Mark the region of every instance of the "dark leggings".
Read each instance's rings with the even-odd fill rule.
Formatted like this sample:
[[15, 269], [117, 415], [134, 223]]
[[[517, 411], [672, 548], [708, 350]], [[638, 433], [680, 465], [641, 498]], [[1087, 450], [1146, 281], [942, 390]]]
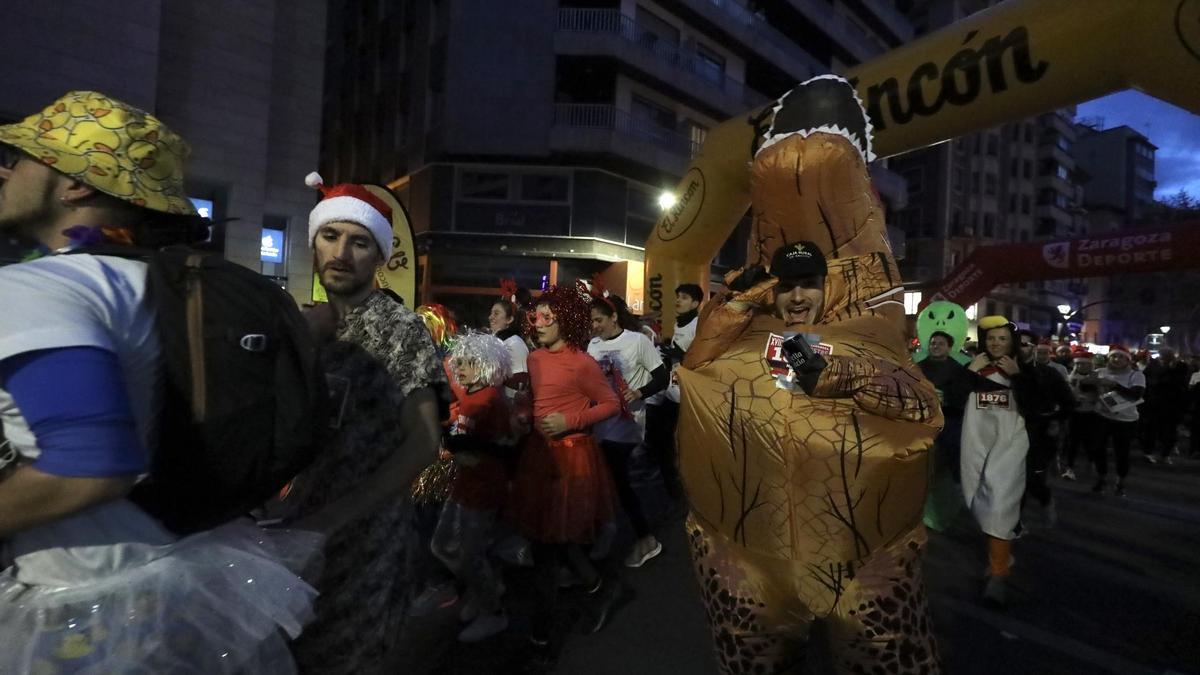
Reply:
[[679, 472], [675, 439], [675, 434], [679, 413], [679, 404], [669, 400], [665, 400], [658, 404], [647, 406], [646, 445], [656, 457], [665, 490], [672, 499], [679, 500], [684, 496]]
[[531, 619], [531, 637], [540, 641], [548, 641], [551, 636], [559, 594], [557, 574], [559, 568], [565, 566], [571, 569], [583, 583], [586, 589], [593, 589], [600, 583], [601, 575], [589, 558], [583, 546], [576, 544], [553, 544], [534, 542], [532, 546], [536, 573], [536, 579], [533, 590], [536, 596], [535, 610]]
[[1025, 497], [1033, 497], [1044, 507], [1049, 505], [1052, 501], [1052, 495], [1047, 482], [1047, 468], [1054, 453], [1054, 442], [1049, 433], [1047, 423], [1043, 422], [1035, 424], [1031, 424], [1027, 427], [1030, 444], [1026, 458], [1026, 489], [1022, 499], [1023, 504]]
[[1116, 460], [1116, 466], [1118, 478], [1123, 480], [1130, 470], [1130, 451], [1131, 443], [1137, 431], [1137, 422], [1121, 422], [1105, 418], [1101, 418], [1103, 422], [1098, 441], [1092, 445], [1092, 459], [1096, 466], [1098, 475], [1102, 478], [1107, 475], [1107, 453], [1108, 439], [1111, 439], [1113, 450]]
[[621, 506], [629, 518], [636, 534], [639, 539], [648, 536], [651, 532], [639, 498], [630, 481], [628, 466], [632, 451], [637, 447], [637, 443], [621, 443], [612, 441], [602, 440], [600, 444], [603, 450], [615, 485], [616, 485]]
[[1099, 429], [1102, 425], [1102, 418], [1094, 412], [1076, 412], [1071, 415], [1066, 445], [1066, 467], [1073, 469], [1081, 446], [1086, 457], [1092, 457], [1093, 449], [1100, 441]]

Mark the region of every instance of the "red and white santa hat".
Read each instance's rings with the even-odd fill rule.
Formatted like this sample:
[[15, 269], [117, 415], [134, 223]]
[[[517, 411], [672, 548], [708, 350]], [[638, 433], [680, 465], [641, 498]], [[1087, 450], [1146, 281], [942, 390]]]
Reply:
[[1071, 355], [1072, 361], [1091, 361], [1093, 358], [1093, 354], [1085, 348], [1081, 346], [1075, 346], [1072, 350]]
[[1109, 345], [1109, 353], [1118, 352], [1123, 352], [1127, 356], [1131, 356], [1130, 350], [1122, 344], [1114, 344]]
[[313, 172], [306, 176], [305, 184], [321, 191], [322, 199], [310, 213], [308, 228], [308, 240], [311, 246], [320, 227], [330, 222], [341, 221], [356, 223], [366, 228], [376, 241], [385, 259], [391, 256], [392, 248], [392, 211], [387, 203], [366, 189], [363, 185], [347, 183], [326, 187], [320, 174]]

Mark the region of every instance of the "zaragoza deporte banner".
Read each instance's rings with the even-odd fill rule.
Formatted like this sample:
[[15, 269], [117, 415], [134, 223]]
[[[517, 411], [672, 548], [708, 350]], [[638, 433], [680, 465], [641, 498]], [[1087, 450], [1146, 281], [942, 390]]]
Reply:
[[[374, 185], [365, 185], [366, 189], [384, 201], [391, 209], [392, 214], [393, 251], [387, 262], [376, 272], [376, 287], [391, 289], [402, 298], [409, 307], [416, 308], [416, 262], [411, 221], [405, 209], [386, 187]], [[312, 298], [314, 302], [328, 302], [325, 290], [319, 282], [319, 276], [314, 272]]]
[[981, 299], [997, 284], [1041, 280], [1069, 279], [1181, 269], [1194, 269], [1200, 266], [1200, 221], [1160, 228], [1147, 226], [1069, 240], [979, 247], [958, 267], [926, 295], [926, 303], [944, 299], [966, 308]]
[[[843, 73], [854, 83], [874, 126], [874, 151], [880, 158], [889, 156], [1132, 87], [1196, 113], [1200, 111], [1200, 0], [1011, 0], [974, 15]], [[665, 333], [674, 327], [673, 289], [680, 283], [699, 283], [707, 289], [710, 263], [750, 205], [750, 163], [772, 118], [774, 102], [714, 127], [675, 191], [676, 204], [659, 219], [646, 244], [646, 285], [650, 312], [660, 312]]]

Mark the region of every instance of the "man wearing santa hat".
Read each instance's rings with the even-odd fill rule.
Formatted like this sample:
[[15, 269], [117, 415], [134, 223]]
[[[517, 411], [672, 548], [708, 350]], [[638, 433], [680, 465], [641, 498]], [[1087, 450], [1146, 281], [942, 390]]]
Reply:
[[[1133, 367], [1132, 357], [1128, 349], [1122, 345], [1115, 344], [1110, 347], [1107, 366], [1098, 370], [1095, 377], [1083, 381], [1098, 386], [1100, 391], [1097, 408], [1097, 412], [1104, 422], [1100, 438], [1110, 438], [1116, 460], [1117, 478], [1114, 493], [1118, 496], [1125, 496], [1124, 482], [1129, 470], [1130, 445], [1136, 433], [1139, 416], [1138, 408], [1146, 388], [1146, 378], [1142, 372]], [[1106, 488], [1107, 462], [1107, 441], [1102, 441], [1094, 446], [1093, 460], [1099, 476], [1092, 492], [1103, 493]]]
[[298, 517], [293, 526], [326, 533], [325, 571], [316, 583], [320, 594], [315, 607], [317, 617], [293, 647], [301, 672], [360, 674], [390, 672], [384, 664], [388, 644], [398, 635], [411, 585], [404, 564], [407, 547], [414, 546], [408, 500], [410, 484], [436, 457], [440, 437], [437, 392], [445, 387], [444, 371], [427, 328], [420, 316], [374, 287], [375, 271], [387, 261], [392, 251], [392, 214], [388, 205], [361, 185], [345, 184], [327, 187], [316, 173], [309, 175], [305, 183], [322, 191], [322, 199], [310, 214], [308, 234], [321, 284], [330, 302], [309, 312], [309, 319], [322, 342], [322, 356], [337, 417], [328, 445], [308, 471], [297, 479], [294, 496]]
[[1069, 427], [1065, 447], [1065, 466], [1061, 477], [1067, 480], [1076, 480], [1074, 469], [1075, 461], [1081, 446], [1088, 457], [1094, 452], [1092, 448], [1102, 441], [1097, 432], [1102, 423], [1096, 412], [1099, 394], [1099, 388], [1093, 384], [1087, 384], [1083, 381], [1094, 375], [1094, 357], [1086, 348], [1076, 347], [1071, 353], [1073, 368], [1068, 378], [1068, 382], [1076, 401], [1076, 407], [1069, 420]]

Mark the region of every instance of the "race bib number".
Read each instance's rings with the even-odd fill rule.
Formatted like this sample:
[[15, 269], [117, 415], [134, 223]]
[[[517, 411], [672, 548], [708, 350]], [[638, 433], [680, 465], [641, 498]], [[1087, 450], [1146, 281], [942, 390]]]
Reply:
[[[783, 342], [797, 333], [789, 333], [782, 335], [770, 333], [763, 352], [763, 357], [770, 369], [770, 373], [773, 378], [785, 377], [791, 372], [783, 350]], [[815, 353], [824, 356], [830, 356], [833, 350], [831, 345], [820, 342], [820, 335], [807, 334], [808, 341]]]
[[976, 393], [977, 401], [977, 409], [983, 410], [992, 409], [998, 409], [1009, 410], [1011, 407], [1011, 402], [1010, 391], [990, 391]]

